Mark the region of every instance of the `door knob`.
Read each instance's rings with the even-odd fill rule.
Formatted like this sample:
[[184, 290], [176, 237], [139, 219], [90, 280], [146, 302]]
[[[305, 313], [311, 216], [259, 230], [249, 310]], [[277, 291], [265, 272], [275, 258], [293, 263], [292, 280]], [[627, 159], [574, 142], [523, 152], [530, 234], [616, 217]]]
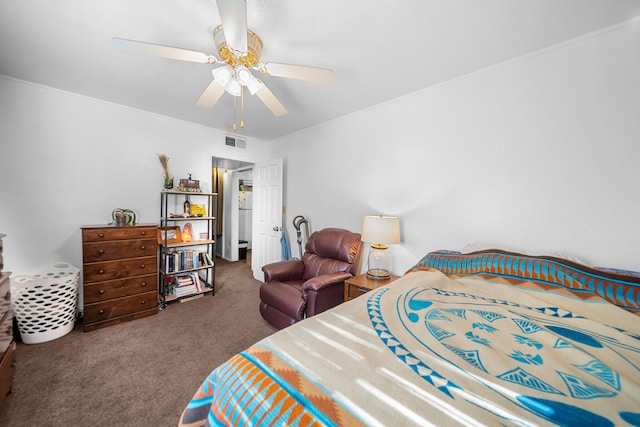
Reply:
[[274, 226], [276, 227], [273, 227], [273, 231], [276, 231], [277, 232], [282, 230], [282, 228], [278, 226]]

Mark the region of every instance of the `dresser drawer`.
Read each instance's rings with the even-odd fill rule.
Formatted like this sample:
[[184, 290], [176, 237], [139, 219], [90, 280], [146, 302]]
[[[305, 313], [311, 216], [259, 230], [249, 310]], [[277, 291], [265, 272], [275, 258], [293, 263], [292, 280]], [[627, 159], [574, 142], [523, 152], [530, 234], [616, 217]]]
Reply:
[[91, 243], [85, 243], [83, 246], [83, 263], [88, 263], [138, 257], [155, 256], [157, 249], [157, 244], [156, 239], [147, 239], [145, 240], [136, 240], [114, 241]]
[[142, 226], [129, 227], [100, 228], [84, 228], [82, 233], [83, 243], [92, 242], [100, 242], [114, 240], [145, 239], [156, 238], [156, 234], [157, 226], [142, 227]]
[[144, 275], [155, 274], [157, 270], [157, 256], [143, 257], [124, 260], [91, 263], [83, 265], [83, 278], [85, 284], [105, 281]]
[[85, 303], [93, 303], [121, 297], [135, 295], [148, 292], [155, 289], [157, 278], [156, 274], [141, 276], [131, 278], [107, 281], [85, 285], [84, 290], [84, 299]]
[[104, 321], [110, 319], [128, 315], [145, 310], [157, 308], [157, 294], [154, 289], [153, 291], [142, 294], [114, 299], [112, 300], [85, 305], [84, 320], [87, 324]]

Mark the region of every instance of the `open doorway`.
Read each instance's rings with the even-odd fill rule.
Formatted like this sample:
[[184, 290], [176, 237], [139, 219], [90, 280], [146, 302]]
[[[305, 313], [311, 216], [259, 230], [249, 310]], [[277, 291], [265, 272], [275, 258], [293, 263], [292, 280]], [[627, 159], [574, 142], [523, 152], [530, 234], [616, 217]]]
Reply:
[[217, 249], [217, 256], [229, 261], [237, 261], [242, 260], [250, 263], [252, 243], [252, 218], [253, 208], [252, 199], [253, 163], [229, 159], [212, 157], [212, 173], [213, 191], [218, 193], [218, 229], [216, 233], [218, 242]]
[[[240, 228], [240, 185], [241, 175], [251, 170], [251, 175], [242, 176], [242, 180], [251, 177], [252, 187], [251, 231], [248, 235], [252, 238], [247, 243], [247, 249], [254, 248], [249, 258], [255, 279], [265, 281], [261, 266], [282, 260], [286, 241], [283, 231], [284, 208], [282, 203], [284, 167], [283, 158], [266, 160], [253, 163], [220, 158], [212, 158], [213, 191], [218, 193], [218, 223], [222, 224], [216, 235], [218, 242], [217, 256], [230, 261], [239, 260]], [[247, 212], [244, 217], [248, 222]]]

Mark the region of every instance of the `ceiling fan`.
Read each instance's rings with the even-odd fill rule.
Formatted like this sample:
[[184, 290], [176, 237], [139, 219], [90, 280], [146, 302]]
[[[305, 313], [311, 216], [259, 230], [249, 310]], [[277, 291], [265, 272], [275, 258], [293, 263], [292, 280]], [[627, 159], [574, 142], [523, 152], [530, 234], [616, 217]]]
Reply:
[[[327, 84], [333, 82], [333, 71], [329, 69], [282, 63], [260, 61], [262, 49], [262, 40], [253, 32], [247, 28], [247, 9], [246, 0], [216, 0], [217, 6], [222, 22], [213, 32], [214, 43], [217, 50], [217, 55], [175, 47], [119, 38], [112, 38], [112, 45], [118, 51], [129, 54], [138, 54], [208, 64], [218, 64], [222, 66], [212, 69], [213, 80], [197, 100], [196, 105], [209, 109], [214, 107], [225, 91], [235, 97], [244, 96], [244, 88], [261, 100], [275, 116], [287, 115], [287, 109], [259, 78], [255, 77], [250, 70], [256, 70], [265, 75], [297, 79], [311, 82]], [[245, 124], [241, 120], [241, 128]]]

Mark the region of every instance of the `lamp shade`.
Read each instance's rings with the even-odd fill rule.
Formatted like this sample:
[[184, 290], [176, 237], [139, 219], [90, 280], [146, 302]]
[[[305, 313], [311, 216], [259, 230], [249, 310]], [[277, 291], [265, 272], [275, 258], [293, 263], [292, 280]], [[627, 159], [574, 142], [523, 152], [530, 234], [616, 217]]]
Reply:
[[365, 216], [364, 218], [361, 239], [363, 242], [388, 245], [389, 244], [400, 244], [400, 219], [397, 217], [378, 215], [380, 216]]
[[239, 80], [238, 80], [234, 78], [230, 80], [226, 86], [226, 91], [233, 96], [241, 96], [242, 92], [242, 85]]
[[222, 67], [218, 68], [212, 70], [212, 74], [216, 82], [222, 86], [226, 86], [232, 78], [232, 74], [231, 69], [227, 66]]

